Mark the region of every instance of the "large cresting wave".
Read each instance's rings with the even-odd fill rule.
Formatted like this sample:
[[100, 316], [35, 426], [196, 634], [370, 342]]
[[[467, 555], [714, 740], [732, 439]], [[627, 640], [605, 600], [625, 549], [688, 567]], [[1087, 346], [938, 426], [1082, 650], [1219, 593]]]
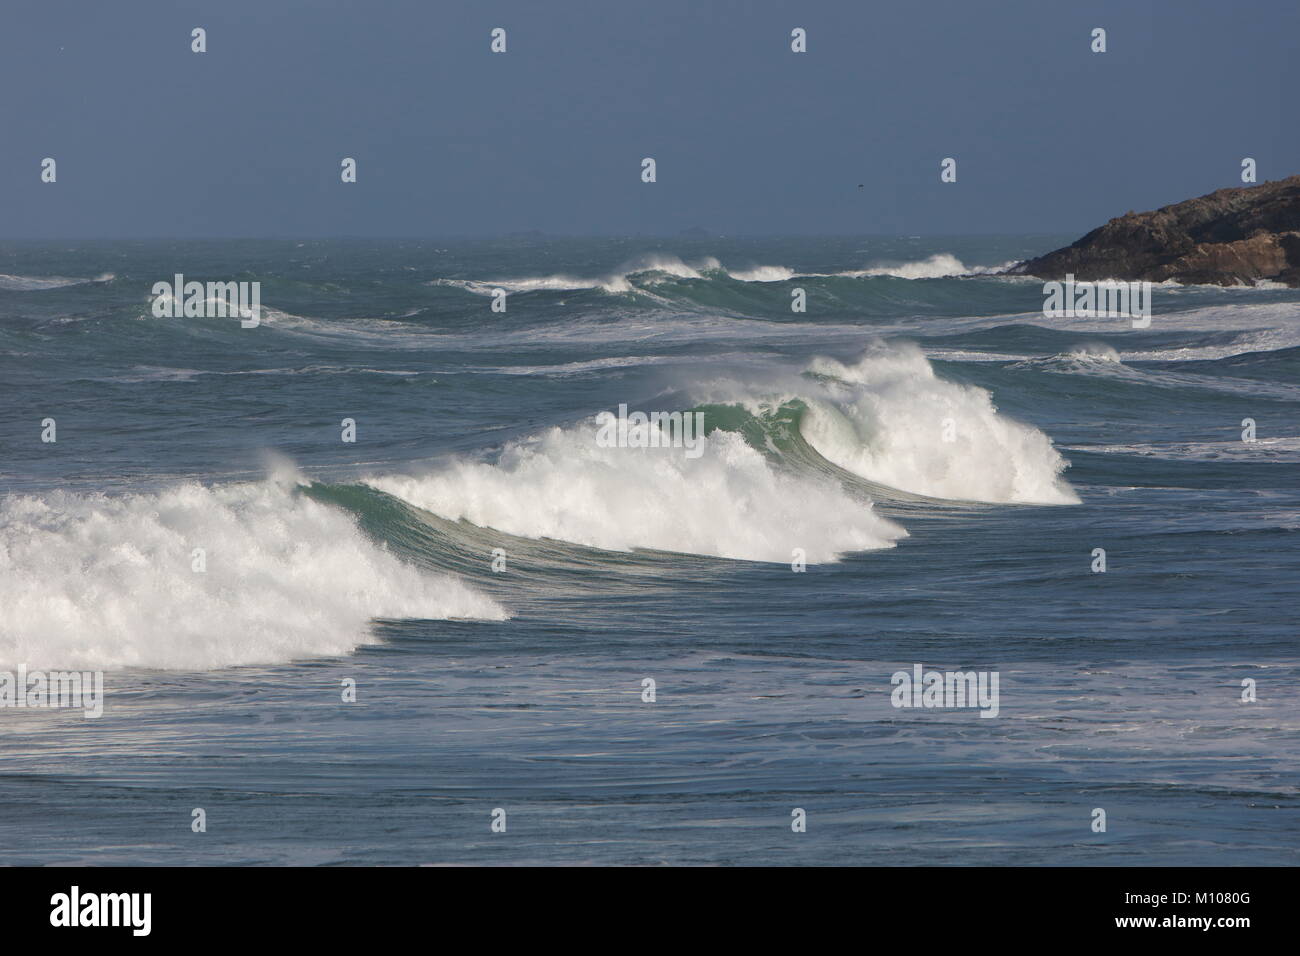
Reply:
[[941, 380], [916, 346], [879, 343], [851, 365], [820, 358], [801, 373], [774, 374], [771, 382], [720, 379], [693, 386], [708, 434], [694, 457], [679, 447], [603, 447], [596, 418], [512, 442], [489, 460], [457, 458], [422, 474], [370, 476], [365, 483], [436, 515], [529, 538], [547, 538], [611, 550], [647, 549], [786, 563], [797, 548], [812, 562], [832, 562], [844, 553], [891, 547], [907, 531], [874, 510], [871, 499], [882, 488], [930, 498], [1006, 504], [1074, 504], [1080, 500], [1060, 474], [1067, 464], [1043, 432], [1000, 415], [986, 390]]
[[999, 414], [987, 389], [942, 380], [918, 347], [908, 344], [872, 347], [855, 362], [847, 364], [827, 358], [814, 360], [809, 371], [822, 382], [822, 392], [810, 401], [800, 428], [804, 437], [826, 459], [855, 474], [887, 486], [935, 498], [1005, 504], [1076, 504], [1080, 499], [1061, 476], [1067, 464], [1044, 432]]
[[566, 428], [555, 428], [507, 447], [494, 462], [460, 460], [422, 476], [373, 476], [366, 483], [436, 514], [525, 537], [549, 538], [610, 550], [649, 549], [761, 561], [790, 562], [794, 548], [801, 548], [810, 562], [832, 562], [840, 553], [889, 547], [907, 532], [832, 481], [783, 472], [738, 434], [715, 430], [704, 441], [699, 457], [689, 458], [681, 447], [640, 448], [602, 447], [597, 441], [598, 427], [594, 419]]
[[158, 493], [113, 496], [59, 492], [4, 499], [0, 512], [0, 667], [108, 669], [127, 667], [198, 670], [343, 655], [375, 640], [370, 627], [374, 618], [503, 620], [504, 610], [457, 579], [416, 570], [367, 538], [346, 513], [315, 501], [282, 484], [272, 481], [209, 487], [190, 482]]

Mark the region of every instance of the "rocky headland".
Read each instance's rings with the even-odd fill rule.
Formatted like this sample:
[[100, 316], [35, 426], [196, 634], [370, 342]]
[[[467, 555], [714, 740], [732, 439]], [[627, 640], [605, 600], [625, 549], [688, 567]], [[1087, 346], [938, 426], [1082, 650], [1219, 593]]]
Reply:
[[1077, 280], [1175, 281], [1188, 284], [1251, 285], [1262, 279], [1300, 288], [1300, 175], [1252, 186], [1224, 189], [1148, 212], [1129, 212], [1088, 233], [1073, 244], [1014, 266], [1007, 273], [1058, 280], [1071, 273]]

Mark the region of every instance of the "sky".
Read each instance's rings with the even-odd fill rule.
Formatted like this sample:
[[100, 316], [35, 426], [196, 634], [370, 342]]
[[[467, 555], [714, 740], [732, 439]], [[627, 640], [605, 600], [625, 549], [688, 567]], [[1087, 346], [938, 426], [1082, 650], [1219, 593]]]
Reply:
[[[1064, 3], [1055, 0], [527, 0], [5, 0], [0, 49], [0, 238], [496, 236], [535, 230], [554, 235], [675, 235], [692, 227], [727, 236], [834, 235], [1080, 234], [1110, 219], [1241, 183], [1241, 159], [1255, 158], [1260, 182], [1300, 173], [1300, 1], [1283, 0], [1132, 0]], [[341, 182], [342, 158], [357, 160], [357, 182]], [[506, 30], [506, 53], [490, 52], [491, 30]], [[955, 158], [957, 182], [940, 182], [940, 163]], [[193, 28], [206, 29], [207, 53], [191, 51]], [[807, 53], [790, 50], [794, 28], [806, 29]], [[57, 182], [40, 181], [45, 157], [55, 158]], [[1106, 53], [1091, 52], [1095, 27], [1106, 29]], [[641, 181], [644, 157], [656, 160], [656, 183]]]

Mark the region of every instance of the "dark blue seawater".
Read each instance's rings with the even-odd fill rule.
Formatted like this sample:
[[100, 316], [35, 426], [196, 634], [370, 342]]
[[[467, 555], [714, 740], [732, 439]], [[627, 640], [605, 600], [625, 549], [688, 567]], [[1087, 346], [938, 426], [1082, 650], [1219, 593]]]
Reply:
[[[748, 864], [1289, 864], [1300, 848], [1297, 608], [1300, 540], [1300, 290], [1156, 286], [1149, 328], [1118, 318], [1044, 318], [1042, 283], [981, 274], [1059, 245], [1064, 238], [0, 243], [0, 668], [104, 670], [106, 696], [99, 720], [75, 710], [0, 708], [0, 863], [298, 864], [617, 863]], [[261, 282], [262, 319], [155, 317], [150, 290], [179, 272], [188, 280]], [[914, 667], [998, 673], [999, 710], [893, 707], [891, 674]], [[602, 446], [594, 415], [628, 409], [702, 414], [707, 436], [696, 450]], [[506, 833], [491, 832], [494, 809], [506, 810]]]

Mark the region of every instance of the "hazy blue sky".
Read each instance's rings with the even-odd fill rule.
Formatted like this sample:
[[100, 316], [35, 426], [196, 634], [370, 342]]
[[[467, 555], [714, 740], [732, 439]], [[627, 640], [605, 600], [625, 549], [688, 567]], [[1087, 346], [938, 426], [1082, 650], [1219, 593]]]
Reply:
[[[533, 229], [562, 234], [672, 234], [695, 225], [723, 234], [1082, 232], [1114, 216], [1238, 184], [1242, 156], [1258, 160], [1260, 181], [1300, 172], [1300, 3], [1295, 0], [1131, 0], [1067, 3], [1054, 0], [645, 0], [354, 0], [5, 0], [0, 61], [0, 237], [492, 235]], [[343, 156], [359, 160], [358, 183], [339, 182]], [[508, 53], [489, 53], [489, 32], [508, 30]], [[939, 182], [939, 162], [957, 158], [958, 183]], [[191, 53], [190, 30], [206, 27], [209, 52]], [[643, 156], [658, 160], [658, 183], [639, 180]], [[1090, 53], [1090, 31], [1108, 30], [1108, 53]], [[58, 161], [58, 183], [40, 183], [40, 160]], [[794, 26], [808, 30], [808, 53], [789, 50]]]

